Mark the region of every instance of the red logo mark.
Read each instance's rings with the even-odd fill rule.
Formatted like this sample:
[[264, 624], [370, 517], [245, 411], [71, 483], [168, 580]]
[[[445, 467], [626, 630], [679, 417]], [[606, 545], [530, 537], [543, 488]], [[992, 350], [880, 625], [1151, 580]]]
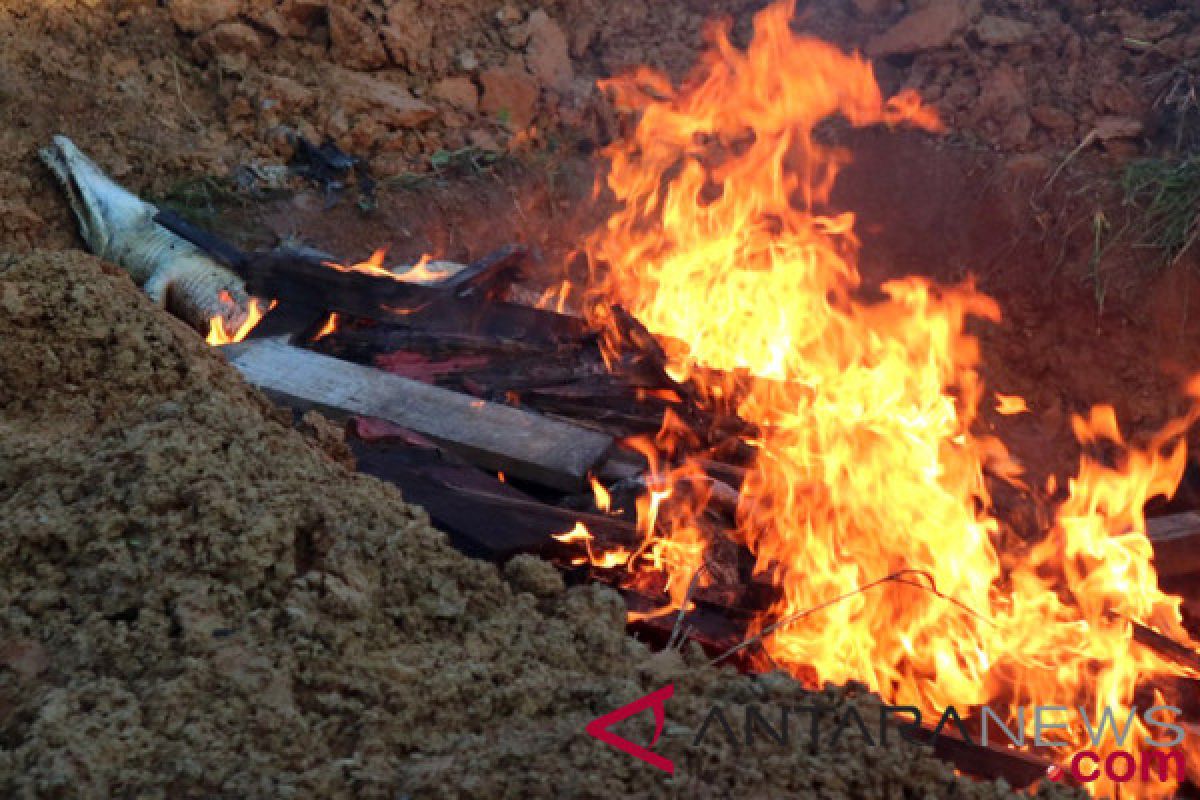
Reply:
[[613, 747], [670, 774], [674, 774], [674, 762], [644, 747], [615, 734], [609, 728], [648, 708], [652, 708], [655, 716], [656, 729], [650, 747], [654, 746], [661, 736], [665, 723], [665, 701], [673, 696], [674, 688], [672, 684], [657, 690], [590, 722], [585, 729], [588, 734]]

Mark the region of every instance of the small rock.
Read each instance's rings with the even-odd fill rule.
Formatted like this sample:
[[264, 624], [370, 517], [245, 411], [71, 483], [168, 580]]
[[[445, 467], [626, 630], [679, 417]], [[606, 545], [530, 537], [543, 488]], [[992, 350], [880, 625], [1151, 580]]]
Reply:
[[984, 15], [973, 28], [975, 33], [983, 43], [989, 46], [1009, 46], [1027, 41], [1034, 35], [1035, 29], [1030, 23], [1019, 20], [990, 15]]
[[255, 24], [267, 30], [275, 36], [281, 38], [286, 38], [292, 34], [292, 27], [286, 19], [277, 8], [255, 6], [251, 12], [251, 18]]
[[1024, 107], [1027, 102], [1027, 91], [1023, 77], [1006, 62], [1002, 63], [984, 77], [978, 104], [979, 113], [994, 116], [1001, 119], [1006, 119], [1015, 111]]
[[238, 22], [225, 22], [219, 24], [196, 39], [195, 46], [198, 52], [209, 58], [237, 55], [253, 56], [262, 51], [264, 44], [262, 37], [251, 26]]
[[405, 68], [427, 67], [430, 63], [430, 52], [432, 48], [433, 29], [421, 18], [419, 10], [411, 0], [392, 4], [387, 13], [387, 23], [379, 31], [383, 44], [393, 63]]
[[980, 11], [980, 0], [935, 0], [928, 5], [906, 16], [885, 32], [874, 37], [867, 43], [866, 52], [869, 56], [878, 57], [900, 54], [910, 54], [946, 46], [963, 32]]
[[1059, 132], [1073, 130], [1076, 122], [1075, 117], [1069, 113], [1059, 108], [1050, 105], [1040, 104], [1030, 109], [1031, 118], [1039, 125], [1049, 130]]
[[566, 590], [562, 576], [556, 568], [547, 562], [533, 555], [523, 554], [514, 557], [504, 566], [504, 576], [517, 592], [527, 592], [539, 598], [548, 598], [558, 596]]
[[1135, 138], [1143, 132], [1143, 125], [1141, 121], [1133, 117], [1121, 116], [1102, 116], [1097, 119], [1092, 134], [1097, 141], [1106, 142], [1111, 140]]
[[479, 100], [479, 93], [473, 82], [464, 76], [446, 78], [434, 84], [431, 89], [432, 96], [464, 111], [473, 112], [477, 109]]
[[1011, 116], [1005, 124], [999, 138], [999, 143], [1003, 148], [1011, 150], [1022, 148], [1023, 145], [1027, 145], [1033, 124], [1029, 114], [1023, 110], [1019, 110]]
[[560, 26], [540, 9], [531, 13], [528, 21], [529, 39], [526, 51], [526, 58], [529, 69], [543, 85], [562, 91], [570, 86], [574, 78], [574, 72], [568, 52], [567, 38]]
[[1185, 16], [1181, 14], [1168, 14], [1155, 18], [1149, 18], [1133, 12], [1124, 10], [1116, 12], [1116, 22], [1123, 36], [1138, 40], [1153, 42], [1165, 38], [1178, 30], [1185, 20]]
[[274, 75], [265, 77], [259, 95], [260, 104], [265, 101], [274, 101], [282, 113], [302, 113], [314, 107], [316, 103], [316, 95], [313, 90], [285, 76]]
[[501, 152], [503, 149], [491, 133], [483, 130], [472, 130], [467, 133], [467, 141], [474, 147], [489, 152]]
[[521, 17], [521, 12], [513, 3], [505, 3], [496, 13], [495, 17], [498, 23], [505, 26], [513, 25], [520, 21]]
[[1035, 178], [1046, 175], [1051, 170], [1051, 162], [1045, 156], [1038, 154], [1021, 154], [1010, 159], [1006, 162], [1005, 167], [1009, 173], [1018, 178], [1031, 177]]
[[1096, 111], [1121, 116], [1140, 116], [1146, 109], [1146, 102], [1140, 94], [1125, 83], [1114, 83], [1105, 85], [1098, 99], [1099, 105]]
[[277, 11], [286, 23], [292, 36], [301, 37], [305, 35], [308, 29], [326, 11], [326, 3], [322, 0], [284, 0]]
[[370, 114], [383, 123], [393, 127], [414, 127], [434, 117], [437, 111], [430, 105], [416, 98], [403, 86], [378, 77], [337, 67], [332, 67], [329, 80], [343, 109], [352, 114]]
[[508, 127], [515, 129], [527, 127], [532, 120], [539, 92], [536, 80], [525, 70], [511, 65], [491, 69], [482, 73], [480, 79], [483, 89], [483, 94], [480, 106], [481, 110], [503, 119]]
[[478, 69], [479, 65], [478, 56], [471, 50], [464, 50], [457, 56], [457, 64], [463, 71], [472, 72]]
[[413, 166], [403, 152], [383, 152], [373, 158], [371, 162], [372, 174], [378, 178], [391, 178], [400, 176], [413, 172]]
[[341, 6], [331, 5], [328, 10], [331, 42], [331, 56], [336, 63], [349, 68], [363, 70], [375, 69], [385, 66], [388, 62], [388, 53], [378, 34], [355, 13]]
[[870, 17], [883, 14], [891, 10], [892, 0], [853, 0], [854, 7], [858, 14], [865, 17]]
[[12, 284], [0, 284], [0, 309], [2, 309], [8, 314], [15, 317], [24, 310], [25, 304], [18, 287]]
[[218, 24], [235, 18], [241, 10], [241, 0], [172, 0], [169, 5], [169, 13], [172, 20], [181, 31], [192, 34], [198, 34], [208, 30]]
[[38, 676], [48, 668], [49, 660], [45, 650], [39, 642], [28, 639], [13, 639], [0, 644], [0, 665], [12, 669], [22, 680], [30, 680]]

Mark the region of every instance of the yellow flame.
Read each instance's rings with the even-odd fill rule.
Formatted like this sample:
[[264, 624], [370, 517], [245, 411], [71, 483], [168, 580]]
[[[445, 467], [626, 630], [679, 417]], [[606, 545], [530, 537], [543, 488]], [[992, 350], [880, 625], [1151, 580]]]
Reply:
[[[206, 337], [206, 343], [213, 346], [218, 346], [242, 342], [259, 323], [267, 312], [262, 309], [257, 298], [251, 298], [248, 305], [248, 312], [246, 318], [236, 331], [231, 334], [226, 331], [223, 318], [219, 316], [211, 317], [209, 331]], [[221, 292], [221, 300], [227, 304], [232, 304], [233, 300], [227, 292]], [[275, 307], [276, 301], [272, 300], [266, 310], [269, 311]]]
[[1029, 409], [1025, 399], [1019, 396], [1012, 396], [997, 393], [995, 396], [997, 401], [996, 410], [1000, 415], [1014, 415], [1028, 412]]
[[[819, 126], [836, 116], [855, 126], [908, 124], [936, 131], [937, 119], [912, 93], [885, 100], [865, 59], [791, 31], [792, 3], [778, 3], [757, 15], [749, 49], [734, 48], [726, 27], [713, 27], [710, 47], [682, 89], [646, 67], [606, 84], [618, 107], [641, 114], [630, 137], [609, 147], [607, 182], [619, 208], [587, 243], [595, 273], [588, 304], [594, 324], [609, 325], [608, 307], [619, 303], [659, 337], [672, 378], [692, 381], [709, 404], [753, 424], [757, 457], [746, 478], [737, 514], [736, 538], [754, 552], [759, 573], [778, 582], [782, 598], [757, 626], [823, 605], [823, 609], [764, 637], [772, 660], [821, 681], [863, 681], [891, 703], [919, 706], [935, 716], [948, 705], [1011, 708], [1040, 704], [1131, 709], [1139, 684], [1186, 670], [1133, 643], [1132, 619], [1188, 644], [1177, 600], [1159, 591], [1141, 510], [1148, 497], [1174, 489], [1182, 472], [1182, 432], [1194, 415], [1173, 423], [1145, 450], [1125, 446], [1109, 408], [1075, 421], [1081, 441], [1109, 440], [1125, 454], [1118, 468], [1085, 457], [1046, 539], [1020, 553], [999, 549], [1001, 524], [992, 513], [983, 469], [1015, 480], [1020, 472], [1000, 442], [972, 431], [984, 390], [978, 371], [979, 346], [963, 329], [970, 315], [999, 322], [999, 308], [970, 284], [947, 288], [913, 276], [884, 283], [880, 300], [862, 297], [853, 213], [829, 208], [838, 169], [851, 157]], [[637, 504], [641, 546], [625, 562], [635, 574], [660, 572], [671, 604], [680, 608], [711, 544], [699, 519], [707, 500], [690, 457], [696, 437], [670, 415], [658, 437], [634, 443], [650, 462], [654, 489]], [[899, 580], [873, 585], [902, 569], [933, 578], [936, 593]], [[1174, 783], [1125, 786], [1138, 797], [1169, 797]], [[1102, 796], [1115, 790], [1103, 777], [1088, 788]], [[1014, 411], [1024, 401], [999, 396], [1002, 411]], [[1079, 726], [1065, 734], [1082, 746]]]
[[336, 312], [332, 312], [320, 331], [314, 336], [313, 341], [318, 341], [333, 333], [338, 329], [340, 321], [340, 315]]
[[597, 508], [602, 512], [607, 513], [611, 511], [611, 496], [607, 489], [593, 476], [589, 475], [589, 481], [593, 492], [594, 500]]

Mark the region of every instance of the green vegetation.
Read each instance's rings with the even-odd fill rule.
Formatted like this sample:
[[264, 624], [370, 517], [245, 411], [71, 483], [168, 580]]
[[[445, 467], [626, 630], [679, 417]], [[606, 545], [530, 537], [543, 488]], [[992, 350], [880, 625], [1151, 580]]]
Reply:
[[1121, 180], [1125, 205], [1133, 209], [1135, 214], [1134, 230], [1141, 231], [1136, 246], [1155, 248], [1162, 253], [1162, 266], [1173, 264], [1195, 244], [1200, 235], [1200, 155], [1181, 160], [1147, 159], [1132, 162], [1126, 169]]

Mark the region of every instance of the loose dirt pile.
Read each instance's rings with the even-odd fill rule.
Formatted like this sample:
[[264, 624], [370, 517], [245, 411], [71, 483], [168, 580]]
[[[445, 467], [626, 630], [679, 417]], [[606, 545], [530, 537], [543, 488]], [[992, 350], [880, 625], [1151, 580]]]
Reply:
[[[85, 255], [69, 253], [0, 258], [0, 517], [6, 521], [0, 549], [0, 792], [8, 797], [394, 797], [400, 794], [443, 797], [656, 796], [779, 796], [786, 791], [855, 798], [943, 795], [953, 778], [949, 768], [907, 747], [866, 748], [852, 726], [832, 756], [771, 747], [734, 758], [719, 735], [693, 750], [688, 746], [710, 703], [803, 703], [800, 687], [777, 675], [754, 678], [690, 666], [678, 654], [654, 655], [624, 634], [624, 603], [610, 591], [592, 586], [565, 591], [557, 572], [533, 558], [515, 561], [504, 570], [463, 557], [390, 487], [346, 470], [336, 440], [298, 432], [185, 326], [150, 306], [123, 274]], [[677, 686], [660, 752], [682, 765], [672, 780], [583, 734], [585, 722], [670, 681]], [[958, 797], [1010, 797], [999, 785], [961, 784]], [[649, 732], [621, 730], [644, 742]], [[848, 702], [832, 691], [820, 700]]]

